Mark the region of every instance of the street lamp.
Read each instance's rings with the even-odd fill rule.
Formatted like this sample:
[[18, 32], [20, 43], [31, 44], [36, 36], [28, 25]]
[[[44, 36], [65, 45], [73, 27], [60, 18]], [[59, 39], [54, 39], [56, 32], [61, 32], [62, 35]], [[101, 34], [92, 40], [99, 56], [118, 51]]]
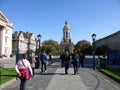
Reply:
[[96, 34], [94, 33], [90, 36], [92, 36], [93, 44], [92, 42], [93, 46], [92, 45], [93, 48], [92, 54], [93, 56], [93, 69], [95, 69], [95, 44]]
[[37, 65], [38, 63], [37, 68], [39, 68], [40, 64], [40, 47], [41, 35], [39, 35], [41, 34], [37, 35], [37, 39], [39, 43], [38, 54], [38, 60]]
[[29, 62], [30, 60], [30, 36], [28, 32], [28, 51], [27, 52]]

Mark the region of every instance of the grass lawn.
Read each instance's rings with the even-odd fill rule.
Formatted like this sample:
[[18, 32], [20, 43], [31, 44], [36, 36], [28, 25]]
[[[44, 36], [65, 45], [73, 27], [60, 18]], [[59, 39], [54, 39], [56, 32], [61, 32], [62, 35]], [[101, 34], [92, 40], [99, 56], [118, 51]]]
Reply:
[[120, 81], [120, 72], [116, 71], [113, 71], [105, 69], [100, 69], [100, 70], [109, 76], [117, 80], [118, 81]]
[[17, 74], [14, 68], [0, 68], [0, 74], [1, 72], [0, 79], [0, 85], [16, 77], [17, 75]]

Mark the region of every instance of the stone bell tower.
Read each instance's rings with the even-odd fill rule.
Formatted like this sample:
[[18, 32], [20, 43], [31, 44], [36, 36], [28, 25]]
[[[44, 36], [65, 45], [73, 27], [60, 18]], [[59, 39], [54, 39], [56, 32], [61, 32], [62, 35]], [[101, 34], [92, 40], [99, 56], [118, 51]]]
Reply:
[[62, 40], [60, 44], [60, 49], [61, 53], [65, 51], [70, 51], [68, 52], [73, 53], [73, 44], [71, 40], [70, 34], [71, 30], [69, 26], [67, 21], [65, 21], [65, 26], [63, 28], [63, 36]]

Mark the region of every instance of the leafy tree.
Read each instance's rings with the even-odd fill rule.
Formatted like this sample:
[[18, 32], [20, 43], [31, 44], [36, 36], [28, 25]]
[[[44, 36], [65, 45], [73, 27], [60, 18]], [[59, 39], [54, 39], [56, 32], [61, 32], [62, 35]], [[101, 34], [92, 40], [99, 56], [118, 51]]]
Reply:
[[108, 46], [104, 45], [97, 47], [96, 50], [96, 54], [99, 55], [103, 55], [107, 54], [110, 50], [110, 48]]
[[91, 45], [89, 41], [85, 40], [81, 40], [80, 42], [79, 40], [75, 46], [75, 50], [78, 50], [76, 51], [81, 52], [85, 54], [89, 54], [87, 55], [91, 54], [92, 49], [91, 51]]
[[53, 40], [47, 40], [45, 41], [44, 41], [42, 46], [41, 51], [45, 50], [48, 54], [50, 53], [54, 54], [58, 54], [59, 50], [59, 46], [57, 42]]

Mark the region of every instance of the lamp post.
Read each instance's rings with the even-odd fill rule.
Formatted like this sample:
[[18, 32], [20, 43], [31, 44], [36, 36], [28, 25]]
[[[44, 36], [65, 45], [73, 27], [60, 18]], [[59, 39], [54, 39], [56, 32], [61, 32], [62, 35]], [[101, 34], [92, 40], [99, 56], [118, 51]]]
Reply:
[[30, 60], [30, 36], [28, 32], [28, 53], [27, 51], [28, 57], [29, 62]]
[[39, 68], [40, 64], [40, 47], [41, 35], [39, 35], [41, 34], [37, 35], [38, 42], [39, 42], [38, 55], [38, 64], [37, 68]]
[[95, 69], [95, 44], [96, 34], [94, 33], [90, 36], [92, 36], [93, 43], [92, 44], [93, 49], [92, 53], [93, 57], [93, 69]]

